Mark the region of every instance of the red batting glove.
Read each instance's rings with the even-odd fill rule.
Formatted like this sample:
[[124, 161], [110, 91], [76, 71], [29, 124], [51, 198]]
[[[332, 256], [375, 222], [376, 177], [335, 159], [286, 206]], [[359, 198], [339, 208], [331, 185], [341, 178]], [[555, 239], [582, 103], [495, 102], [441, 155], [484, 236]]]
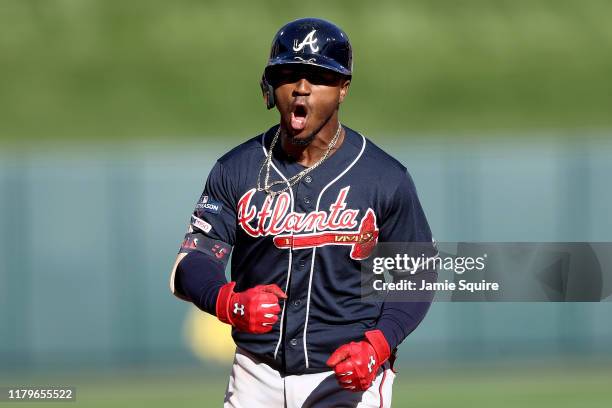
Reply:
[[339, 384], [342, 388], [356, 392], [368, 390], [376, 376], [378, 371], [381, 366], [390, 356], [390, 348], [383, 334], [380, 330], [372, 330], [365, 333], [366, 340], [358, 342], [353, 342], [340, 346], [330, 357], [327, 361], [327, 365], [334, 370], [337, 379]]
[[276, 284], [264, 285], [259, 285], [242, 292], [233, 292], [236, 282], [231, 282], [222, 286], [219, 292], [216, 304], [216, 314], [219, 320], [234, 326], [238, 330], [244, 332], [259, 334], [268, 332], [272, 330], [272, 326], [278, 321], [278, 315], [281, 310], [278, 299], [286, 299], [286, 295]]

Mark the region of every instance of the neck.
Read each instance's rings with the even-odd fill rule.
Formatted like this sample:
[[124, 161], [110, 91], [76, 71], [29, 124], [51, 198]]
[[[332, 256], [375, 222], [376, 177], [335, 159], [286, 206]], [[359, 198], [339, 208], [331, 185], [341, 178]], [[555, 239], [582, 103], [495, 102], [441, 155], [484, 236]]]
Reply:
[[[334, 137], [340, 125], [336, 114], [332, 116], [312, 137], [312, 140], [306, 144], [301, 144], [289, 135], [286, 129], [281, 124], [281, 145], [284, 152], [300, 164], [306, 167], [310, 167], [323, 157]], [[345, 132], [343, 128], [340, 128], [340, 133], [335, 145], [330, 152], [328, 157], [332, 155], [341, 146], [344, 139]]]

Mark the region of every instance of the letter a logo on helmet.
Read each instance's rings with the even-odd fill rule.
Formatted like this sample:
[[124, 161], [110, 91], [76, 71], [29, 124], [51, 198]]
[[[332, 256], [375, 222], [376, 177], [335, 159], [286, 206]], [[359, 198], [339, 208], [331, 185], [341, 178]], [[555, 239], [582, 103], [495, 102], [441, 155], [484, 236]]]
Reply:
[[347, 34], [334, 24], [328, 21], [316, 18], [304, 18], [286, 23], [276, 34], [273, 40], [269, 57], [260, 83], [267, 108], [271, 109], [275, 106], [274, 91], [271, 74], [272, 68], [276, 66], [296, 64], [307, 64], [329, 70], [351, 78], [353, 69], [352, 48]]
[[309, 33], [307, 35], [302, 42], [298, 44], [298, 40], [294, 38], [294, 43], [293, 50], [297, 52], [302, 50], [308, 44], [310, 48], [313, 53], [315, 53], [319, 51], [319, 47], [315, 45], [318, 40], [318, 39], [313, 37], [316, 31], [316, 30], [317, 29], [313, 30]]

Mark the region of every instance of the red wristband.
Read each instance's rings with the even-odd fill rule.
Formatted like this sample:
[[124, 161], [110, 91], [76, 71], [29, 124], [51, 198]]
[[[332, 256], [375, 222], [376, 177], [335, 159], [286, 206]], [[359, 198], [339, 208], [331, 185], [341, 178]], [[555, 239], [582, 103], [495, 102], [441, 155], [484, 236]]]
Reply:
[[217, 298], [216, 307], [216, 313], [217, 317], [220, 321], [231, 325], [232, 323], [230, 316], [229, 309], [230, 299], [233, 293], [233, 290], [237, 282], [229, 282], [221, 287]]
[[391, 353], [389, 345], [381, 330], [376, 329], [365, 332], [365, 336], [367, 340], [373, 347], [380, 365], [390, 357]]

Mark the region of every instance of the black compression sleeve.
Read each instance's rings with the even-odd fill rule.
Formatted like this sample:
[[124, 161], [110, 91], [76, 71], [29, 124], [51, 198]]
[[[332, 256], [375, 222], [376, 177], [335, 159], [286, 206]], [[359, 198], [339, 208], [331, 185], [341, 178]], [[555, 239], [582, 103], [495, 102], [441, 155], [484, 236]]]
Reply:
[[385, 302], [381, 317], [376, 327], [382, 331], [391, 349], [397, 347], [421, 322], [424, 318], [430, 306], [430, 302]]
[[213, 315], [216, 315], [216, 302], [220, 287], [227, 283], [224, 271], [224, 266], [207, 255], [198, 251], [189, 252], [180, 262], [177, 268], [175, 282], [175, 286], [181, 290], [185, 297], [200, 309]]
[[[399, 301], [396, 299], [392, 301], [386, 301], [383, 305], [381, 315], [378, 321], [377, 326], [383, 333], [391, 349], [397, 347], [411, 332], [415, 330], [424, 318], [428, 311], [432, 302], [434, 295], [434, 291], [419, 291], [412, 301]], [[437, 272], [434, 270], [426, 270], [416, 274], [425, 281], [432, 282], [437, 281]]]

